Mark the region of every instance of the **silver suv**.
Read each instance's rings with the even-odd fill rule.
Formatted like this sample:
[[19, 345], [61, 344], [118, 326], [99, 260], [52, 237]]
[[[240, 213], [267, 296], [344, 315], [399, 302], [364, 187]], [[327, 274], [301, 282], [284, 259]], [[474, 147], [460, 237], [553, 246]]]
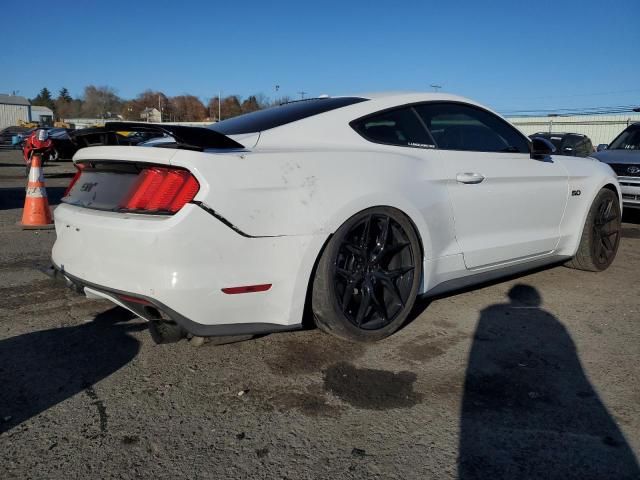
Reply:
[[618, 176], [619, 182], [621, 187], [623, 203], [625, 207], [640, 208], [640, 123], [634, 123], [628, 127], [612, 141], [610, 145], [598, 145], [598, 152], [591, 156], [605, 163], [609, 164]]

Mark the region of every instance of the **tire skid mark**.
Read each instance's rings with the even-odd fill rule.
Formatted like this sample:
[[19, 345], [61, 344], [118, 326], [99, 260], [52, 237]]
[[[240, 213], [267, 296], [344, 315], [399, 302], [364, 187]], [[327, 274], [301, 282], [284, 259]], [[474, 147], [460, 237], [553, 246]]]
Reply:
[[86, 395], [92, 400], [92, 404], [96, 406], [99, 419], [100, 430], [103, 434], [107, 433], [108, 421], [108, 417], [104, 403], [99, 397], [92, 386], [88, 386], [85, 390]]

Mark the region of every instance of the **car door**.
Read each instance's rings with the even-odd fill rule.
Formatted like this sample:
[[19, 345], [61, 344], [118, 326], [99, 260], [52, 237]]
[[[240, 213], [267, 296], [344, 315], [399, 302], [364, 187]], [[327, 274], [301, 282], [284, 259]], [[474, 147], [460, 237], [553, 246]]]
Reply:
[[528, 140], [517, 130], [495, 114], [468, 104], [452, 102], [431, 102], [415, 106], [416, 110], [433, 137], [438, 149], [439, 165], [447, 182], [454, 215], [455, 232], [468, 269], [477, 269], [515, 261], [521, 261], [551, 254], [559, 240], [559, 228], [568, 197], [568, 178], [566, 170], [550, 157], [538, 160], [531, 157]]

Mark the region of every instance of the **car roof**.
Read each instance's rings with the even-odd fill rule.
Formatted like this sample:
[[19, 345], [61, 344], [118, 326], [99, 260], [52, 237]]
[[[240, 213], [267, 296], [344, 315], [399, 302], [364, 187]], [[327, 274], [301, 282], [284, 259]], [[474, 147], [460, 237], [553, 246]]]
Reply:
[[575, 136], [586, 137], [586, 135], [584, 134], [568, 132], [538, 132], [530, 135], [533, 136], [564, 136], [571, 135]]
[[[291, 146], [296, 145], [302, 146], [325, 145], [329, 142], [336, 144], [355, 144], [361, 137], [348, 125], [353, 121], [381, 111], [418, 103], [443, 101], [448, 102], [458, 102], [478, 107], [496, 114], [500, 115], [483, 105], [470, 99], [461, 96], [437, 92], [394, 92], [378, 92], [336, 96], [332, 97], [355, 97], [362, 98], [367, 100], [308, 117], [270, 129], [262, 131], [260, 138], [256, 146], [260, 148], [267, 148], [285, 145]], [[319, 131], [323, 131], [323, 135], [317, 135]], [[524, 138], [528, 137], [520, 130]]]
[[406, 91], [390, 91], [388, 92], [372, 92], [356, 94], [351, 96], [369, 99], [377, 103], [406, 104], [431, 101], [456, 101], [478, 105], [475, 101], [458, 95], [444, 93], [434, 92]]

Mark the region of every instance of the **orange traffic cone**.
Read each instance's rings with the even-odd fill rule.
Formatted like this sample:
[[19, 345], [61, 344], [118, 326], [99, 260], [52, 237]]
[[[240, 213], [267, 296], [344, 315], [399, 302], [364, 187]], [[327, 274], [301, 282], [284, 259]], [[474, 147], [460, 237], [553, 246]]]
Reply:
[[22, 229], [49, 229], [54, 228], [54, 225], [45, 187], [41, 156], [40, 154], [33, 154], [30, 168], [28, 184], [26, 190], [25, 204], [21, 223]]

